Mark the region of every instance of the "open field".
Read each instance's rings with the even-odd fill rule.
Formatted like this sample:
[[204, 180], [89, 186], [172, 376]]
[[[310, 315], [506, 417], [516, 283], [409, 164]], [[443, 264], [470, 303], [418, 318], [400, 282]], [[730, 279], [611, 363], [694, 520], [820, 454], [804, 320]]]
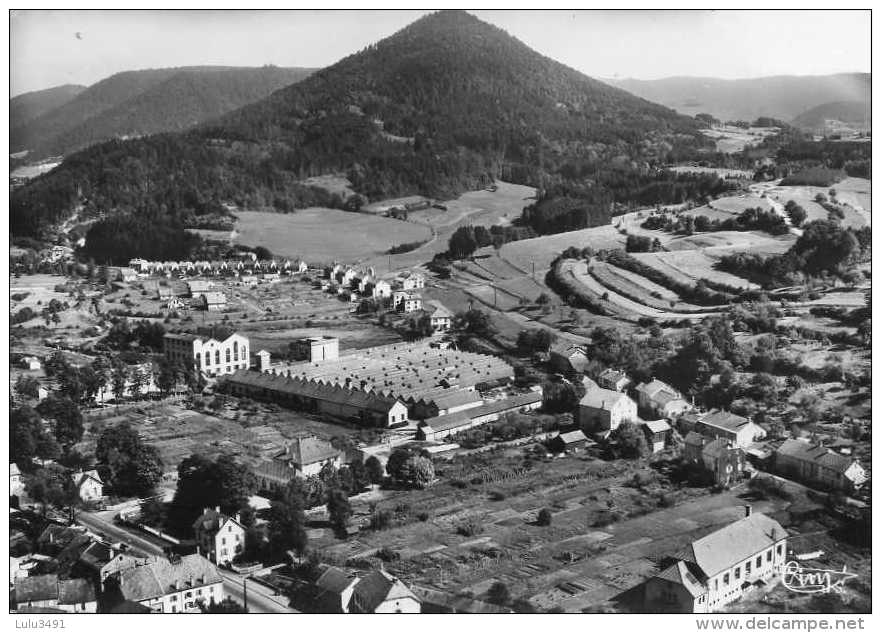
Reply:
[[[62, 292], [56, 292], [54, 289], [56, 285], [64, 285], [68, 281], [66, 277], [60, 275], [39, 274], [16, 277], [10, 275], [10, 310], [15, 311], [28, 307], [38, 313], [54, 299], [64, 302], [70, 300], [67, 294]], [[26, 295], [16, 300], [11, 299], [13, 295]]]
[[[497, 181], [497, 190], [493, 192], [486, 190], [479, 190], [467, 192], [455, 199], [441, 202], [447, 207], [446, 211], [434, 208], [410, 212], [408, 216], [408, 223], [427, 227], [434, 232], [434, 237], [427, 243], [411, 252], [391, 256], [392, 269], [397, 270], [419, 266], [431, 260], [435, 255], [446, 251], [450, 237], [457, 228], [464, 225], [487, 226], [509, 223], [520, 216], [523, 208], [531, 203], [535, 194], [535, 188]], [[388, 264], [388, 256], [375, 256], [365, 262], [385, 271]], [[401, 199], [381, 201], [373, 204], [381, 206], [390, 205], [398, 201], [408, 201], [421, 200], [420, 195]]]
[[778, 254], [786, 251], [794, 241], [794, 237], [790, 235], [775, 236], [759, 231], [720, 231], [716, 232], [698, 233], [690, 236], [683, 236], [674, 238], [665, 245], [668, 250], [675, 251], [706, 249], [727, 249], [731, 252], [740, 251], [748, 251], [753, 253], [772, 254]]
[[427, 228], [415, 223], [384, 218], [371, 215], [315, 207], [288, 214], [265, 212], [237, 212], [236, 234], [235, 241], [250, 246], [264, 246], [277, 256], [298, 257], [313, 263], [327, 263], [337, 260], [351, 262], [382, 253], [394, 245], [430, 239], [431, 233]]
[[721, 220], [726, 220], [730, 218], [735, 217], [748, 208], [758, 207], [768, 210], [772, 208], [769, 202], [759, 197], [750, 195], [741, 195], [720, 198], [712, 201], [706, 205], [682, 212], [684, 215], [699, 216], [705, 216], [712, 220], [716, 219]]
[[704, 279], [744, 289], [758, 289], [758, 285], [741, 278], [714, 268], [715, 260], [701, 251], [689, 250], [678, 251], [647, 253], [634, 253], [633, 256], [646, 264], [681, 283], [693, 285], [700, 279]]
[[317, 187], [326, 190], [332, 194], [337, 193], [344, 201], [356, 192], [351, 188], [352, 183], [343, 174], [323, 174], [325, 175], [311, 177], [302, 181], [302, 184]]
[[816, 194], [822, 194], [828, 198], [829, 189], [835, 189], [837, 199], [846, 216], [842, 221], [843, 225], [856, 227], [871, 226], [871, 181], [860, 178], [847, 178], [831, 187], [793, 186], [774, 186], [767, 188], [767, 194], [781, 204], [785, 204], [788, 200], [793, 200], [802, 206], [808, 214], [806, 221], [828, 218], [828, 211], [814, 201]]
[[596, 249], [606, 249], [623, 248], [627, 238], [610, 225], [561, 233], [508, 243], [503, 246], [500, 253], [502, 258], [507, 260], [517, 267], [525, 271], [530, 271], [534, 261], [536, 273], [543, 275], [548, 270], [553, 259], [568, 247], [573, 246], [579, 248], [590, 247]]
[[730, 126], [721, 126], [702, 130], [701, 131], [704, 135], [715, 140], [717, 151], [724, 153], [737, 153], [742, 151], [748, 145], [757, 145], [764, 138], [772, 135], [778, 132], [780, 128], [758, 128], [752, 127], [747, 129]]

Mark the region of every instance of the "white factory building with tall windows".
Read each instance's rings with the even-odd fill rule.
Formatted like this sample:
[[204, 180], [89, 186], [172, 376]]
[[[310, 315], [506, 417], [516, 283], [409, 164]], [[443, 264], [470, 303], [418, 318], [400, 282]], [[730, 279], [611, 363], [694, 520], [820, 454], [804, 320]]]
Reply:
[[167, 333], [164, 338], [164, 352], [167, 358], [174, 363], [181, 363], [188, 366], [193, 363], [199, 371], [209, 376], [218, 376], [226, 374], [230, 374], [242, 369], [250, 369], [249, 342], [247, 338], [237, 333], [232, 334], [223, 340], [186, 333]]

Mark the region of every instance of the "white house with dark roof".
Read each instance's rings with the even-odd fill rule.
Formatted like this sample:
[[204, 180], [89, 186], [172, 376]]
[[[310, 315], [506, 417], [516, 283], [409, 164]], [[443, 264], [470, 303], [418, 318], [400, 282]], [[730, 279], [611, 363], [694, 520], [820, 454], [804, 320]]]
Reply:
[[612, 390], [600, 388], [588, 389], [584, 397], [580, 400], [577, 411], [577, 421], [581, 427], [595, 433], [603, 433], [615, 430], [625, 421], [635, 422], [637, 418], [637, 405], [630, 397], [623, 393]]
[[671, 419], [684, 413], [692, 408], [682, 394], [666, 383], [656, 379], [649, 382], [639, 384], [636, 388], [638, 403], [640, 408], [656, 416]]
[[199, 613], [199, 601], [206, 603], [221, 602], [224, 598], [223, 579], [215, 565], [199, 554], [191, 554], [170, 559], [164, 558], [155, 558], [144, 564], [122, 570], [109, 576], [107, 584], [117, 601], [131, 601], [142, 605], [157, 613]]
[[655, 612], [708, 613], [721, 610], [729, 604], [737, 600], [752, 586], [768, 582], [786, 562], [786, 541], [788, 534], [778, 522], [761, 513], [752, 513], [747, 506], [747, 516], [725, 527], [692, 542], [673, 556], [675, 561], [645, 583], [645, 607]]
[[774, 462], [777, 472], [795, 479], [803, 483], [825, 489], [846, 492], [852, 492], [867, 481], [865, 470], [855, 458], [840, 454], [827, 447], [796, 439], [788, 439], [775, 451]]
[[87, 471], [78, 471], [70, 474], [80, 499], [85, 502], [100, 500], [103, 496], [103, 483], [96, 469]]
[[245, 528], [242, 524], [238, 513], [233, 517], [221, 513], [219, 507], [205, 508], [202, 514], [193, 524], [193, 529], [196, 543], [202, 554], [215, 564], [220, 565], [232, 562], [235, 557], [243, 551], [245, 542]]
[[442, 333], [450, 330], [452, 326], [453, 313], [440, 302], [435, 300], [431, 300], [426, 303], [425, 310], [429, 314], [430, 323], [435, 333]]
[[[693, 429], [699, 433], [708, 437], [729, 439], [735, 445], [745, 449], [754, 442], [762, 440], [767, 436], [767, 432], [760, 426], [747, 418], [722, 410], [718, 410], [707, 413], [701, 413], [694, 418]], [[686, 415], [680, 420], [689, 420], [688, 425], [693, 416]]]

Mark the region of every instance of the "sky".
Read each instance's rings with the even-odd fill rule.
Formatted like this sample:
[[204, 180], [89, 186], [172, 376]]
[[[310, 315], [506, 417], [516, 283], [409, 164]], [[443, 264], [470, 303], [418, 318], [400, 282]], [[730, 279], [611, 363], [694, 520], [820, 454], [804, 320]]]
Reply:
[[[17, 10], [10, 14], [10, 83], [12, 96], [67, 83], [90, 85], [119, 71], [192, 65], [279, 66], [324, 67], [391, 34], [427, 12], [421, 11], [116, 11]], [[472, 11], [480, 18], [502, 28], [536, 50], [592, 77], [652, 79], [674, 76], [741, 78], [786, 74], [807, 75], [870, 71], [871, 53], [870, 13], [866, 11]]]

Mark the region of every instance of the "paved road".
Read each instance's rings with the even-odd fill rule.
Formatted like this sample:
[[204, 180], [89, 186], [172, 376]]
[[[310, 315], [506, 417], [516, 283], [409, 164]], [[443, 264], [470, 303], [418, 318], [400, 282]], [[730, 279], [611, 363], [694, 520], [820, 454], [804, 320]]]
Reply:
[[[164, 555], [163, 547], [134, 531], [115, 524], [93, 513], [79, 512], [76, 518], [77, 523], [85, 526], [94, 532], [103, 534], [110, 540], [127, 544], [131, 553], [146, 557], [160, 555]], [[299, 613], [286, 606], [286, 598], [279, 596], [273, 596], [271, 590], [256, 582], [250, 581], [247, 585], [249, 612], [254, 613]], [[226, 570], [217, 568], [223, 577], [224, 592], [238, 602], [244, 605], [244, 593], [242, 576]]]
[[[250, 613], [300, 613], [287, 606], [287, 597], [272, 595], [272, 591], [259, 583], [252, 580], [247, 580], [247, 606]], [[225, 580], [223, 584], [225, 593], [238, 603], [244, 604], [243, 577], [231, 571], [218, 569]]]
[[94, 513], [80, 511], [76, 517], [76, 522], [85, 526], [95, 532], [105, 534], [109, 540], [121, 542], [127, 544], [132, 552], [146, 557], [164, 554], [163, 547], [151, 540], [116, 525], [110, 521], [101, 518]]

